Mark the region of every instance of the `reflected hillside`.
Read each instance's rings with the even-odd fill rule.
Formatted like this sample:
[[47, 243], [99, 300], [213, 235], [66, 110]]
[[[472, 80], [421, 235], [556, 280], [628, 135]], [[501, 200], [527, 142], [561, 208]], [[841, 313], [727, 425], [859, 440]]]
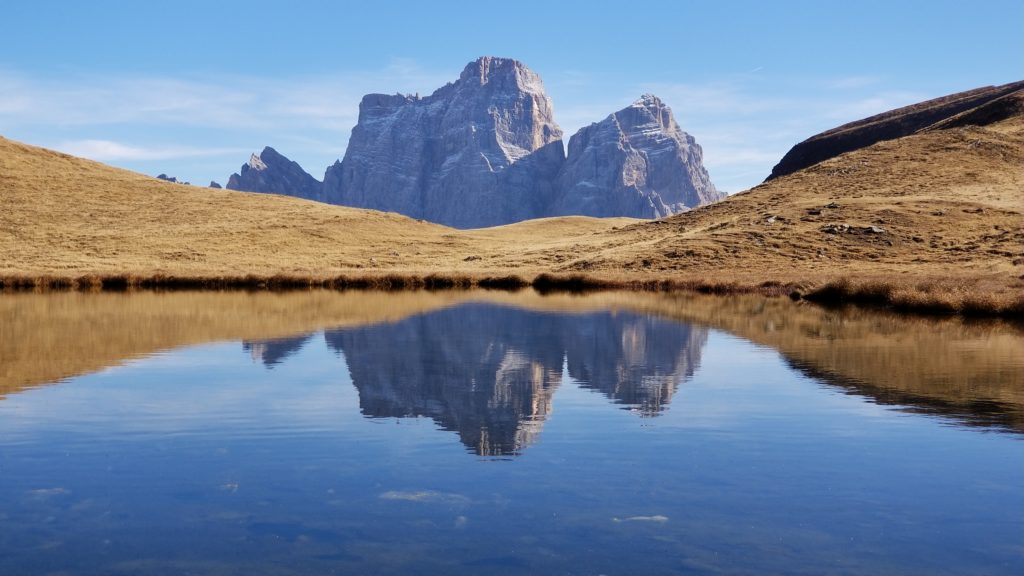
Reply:
[[239, 292], [167, 292], [94, 293], [62, 292], [38, 294], [26, 293], [0, 293], [0, 395], [121, 364], [127, 360], [178, 347], [216, 341], [285, 338], [325, 328], [391, 321], [419, 312], [451, 305], [465, 299], [458, 293], [428, 292], [406, 293], [313, 291], [283, 293]]
[[[344, 352], [355, 377], [363, 365], [379, 365], [396, 377], [358, 375], [367, 414], [423, 414], [441, 421], [474, 412], [476, 398], [452, 400], [450, 406], [436, 404], [437, 398], [451, 398], [453, 383], [468, 375], [487, 390], [485, 397], [501, 398], [517, 427], [486, 442], [513, 451], [524, 442], [511, 437], [528, 433], [518, 424], [547, 413], [549, 396], [564, 365], [573, 379], [644, 415], [654, 414], [669, 401], [676, 384], [694, 372], [706, 332], [688, 325], [719, 329], [778, 351], [791, 365], [827, 385], [886, 404], [939, 415], [956, 422], [1024, 433], [1024, 335], [1018, 326], [1005, 323], [907, 317], [864, 309], [833, 310], [777, 299], [607, 292], [583, 296], [475, 291], [387, 293], [310, 291], [282, 293], [210, 292], [0, 294], [0, 396], [113, 366], [158, 351], [215, 341], [248, 341], [247, 352], [271, 366], [301, 346], [301, 336], [328, 329], [330, 345]], [[429, 356], [457, 361], [460, 371], [426, 385], [434, 388], [404, 392], [390, 387], [423, 366]], [[464, 304], [504, 306], [507, 326], [487, 325], [451, 308]], [[441, 424], [466, 434], [467, 444], [481, 445], [473, 436], [505, 429], [475, 422], [470, 425]], [[389, 335], [408, 341], [418, 338], [423, 343], [403, 351], [372, 343], [388, 341]], [[426, 344], [422, 334], [447, 331], [459, 344]], [[572, 320], [558, 321], [555, 312], [571, 312]]]
[[973, 321], [956, 318], [931, 318], [907, 317], [889, 312], [856, 308], [830, 309], [783, 299], [770, 299], [748, 296], [714, 297], [690, 295], [680, 295], [649, 299], [638, 308], [684, 321], [715, 327], [778, 351], [795, 368], [825, 384], [866, 397], [879, 404], [904, 406], [907, 410], [949, 417], [961, 424], [1024, 432], [1024, 335], [1019, 326], [997, 321]]
[[359, 392], [361, 412], [368, 417], [431, 417], [445, 430], [456, 431], [467, 448], [481, 455], [516, 454], [533, 442], [551, 408], [551, 396], [562, 379], [564, 361], [571, 377], [646, 415], [655, 415], [666, 406], [680, 381], [693, 374], [708, 333], [679, 323], [625, 313], [555, 314], [487, 304], [474, 303], [383, 325], [326, 331], [327, 345], [345, 356], [353, 382]]

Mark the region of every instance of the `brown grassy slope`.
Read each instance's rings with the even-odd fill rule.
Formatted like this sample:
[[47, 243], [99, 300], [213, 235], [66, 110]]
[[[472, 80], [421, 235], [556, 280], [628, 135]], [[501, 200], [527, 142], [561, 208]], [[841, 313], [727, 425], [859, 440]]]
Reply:
[[940, 319], [913, 317], [849, 307], [830, 309], [782, 299], [768, 299], [747, 295], [716, 297], [693, 295], [666, 295], [638, 304], [636, 308], [679, 320], [715, 327], [778, 351], [793, 365], [829, 383], [858, 394], [867, 395], [882, 403], [908, 404], [932, 412], [971, 416], [968, 421], [979, 423], [1000, 423], [1024, 432], [1024, 366], [1020, 361], [1020, 350], [1024, 348], [1024, 335], [1019, 326], [995, 322], [971, 322], [956, 318]]
[[295, 273], [300, 274], [331, 274], [362, 270], [417, 272], [481, 268], [473, 256], [480, 251], [494, 252], [500, 243], [508, 248], [511, 240], [540, 250], [571, 243], [574, 236], [632, 222], [626, 219], [605, 221], [589, 218], [568, 218], [546, 225], [525, 224], [523, 237], [498, 230], [477, 236], [395, 214], [333, 206], [276, 195], [255, 194], [171, 184], [131, 172], [0, 138], [0, 274], [15, 275], [104, 273], [202, 275]]
[[843, 153], [866, 147], [876, 142], [907, 136], [966, 111], [985, 106], [992, 101], [1024, 89], [1024, 81], [998, 86], [990, 86], [953, 94], [903, 107], [842, 125], [811, 137], [793, 147], [772, 170], [771, 178], [787, 175]]
[[469, 301], [481, 301], [533, 310], [573, 313], [614, 310], [656, 315], [718, 328], [777, 350], [793, 364], [836, 386], [883, 401], [906, 404], [984, 424], [1003, 424], [1024, 432], [1024, 372], [1018, 358], [1024, 339], [1019, 328], [996, 322], [964, 322], [958, 319], [923, 319], [851, 309], [833, 310], [776, 299], [748, 296], [721, 297], [605, 292], [583, 296], [564, 294], [542, 297], [529, 290], [516, 293], [486, 291], [406, 292], [401, 293], [308, 291], [281, 293], [257, 292], [178, 292], [11, 294], [0, 297], [0, 396], [115, 365], [154, 352], [213, 341], [288, 337], [326, 328], [389, 322]]
[[[1021, 291], [1024, 271], [1024, 115], [1018, 112], [987, 126], [968, 125], [921, 133], [851, 152], [700, 209], [660, 221], [640, 222], [623, 219], [553, 218], [488, 229], [459, 231], [390, 214], [324, 205], [291, 198], [176, 185], [53, 152], [0, 139], [0, 275], [113, 273], [202, 275], [291, 273], [310, 276], [374, 272], [427, 273], [441, 271], [474, 275], [516, 273], [528, 278], [541, 272], [584, 273], [607, 279], [670, 279], [758, 284], [765, 281], [820, 283], [840, 276], [918, 285], [937, 281], [964, 293], [996, 294], [1004, 300]], [[853, 226], [853, 233], [828, 234], [822, 228], [833, 223]], [[885, 229], [879, 234], [858, 232], [869, 225]]]
[[[601, 235], [596, 247], [565, 267], [574, 270], [663, 274], [718, 275], [750, 282], [761, 279], [894, 278], [984, 279], [1006, 287], [1020, 286], [1017, 279], [1024, 271], [1024, 116], [1019, 115], [986, 127], [968, 126], [913, 135], [848, 153], [794, 174], [774, 180], [710, 206], [660, 221], [640, 223]], [[847, 224], [856, 229], [853, 233], [829, 234], [822, 229], [830, 224]], [[860, 233], [857, 229], [873, 225], [885, 233]]]

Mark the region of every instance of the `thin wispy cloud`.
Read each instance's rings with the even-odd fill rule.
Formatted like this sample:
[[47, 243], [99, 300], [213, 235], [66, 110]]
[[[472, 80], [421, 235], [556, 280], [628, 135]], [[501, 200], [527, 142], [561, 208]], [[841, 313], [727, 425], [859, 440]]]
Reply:
[[356, 73], [317, 77], [280, 78], [220, 77], [213, 79], [190, 79], [136, 76], [123, 77], [85, 76], [57, 80], [36, 78], [24, 73], [0, 72], [0, 126], [83, 126], [113, 124], [133, 124], [146, 125], [173, 124], [235, 129], [301, 127], [313, 124], [319, 128], [350, 129], [357, 119], [359, 99], [368, 92], [421, 91], [441, 80], [406, 63], [373, 73]]
[[203, 157], [233, 155], [243, 154], [246, 150], [239, 148], [210, 148], [179, 146], [137, 146], [106, 140], [68, 140], [58, 144], [57, 148], [67, 153], [94, 160], [107, 162], [116, 161], [159, 160]]

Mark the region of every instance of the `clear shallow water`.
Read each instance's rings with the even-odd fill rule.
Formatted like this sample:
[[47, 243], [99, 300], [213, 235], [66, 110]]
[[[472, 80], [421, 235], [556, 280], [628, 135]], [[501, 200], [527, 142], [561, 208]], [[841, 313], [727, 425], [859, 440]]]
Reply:
[[[1019, 356], [971, 360], [979, 379], [1004, 378], [1000, 399], [978, 395], [974, 406], [941, 379], [906, 391], [851, 378], [815, 349], [829, 334], [780, 350], [714, 327], [624, 309], [540, 310], [486, 302], [462, 302], [393, 319], [270, 339], [243, 339], [176, 347], [45, 386], [19, 389], [0, 400], [0, 574], [764, 574], [1019, 574], [1024, 572], [1024, 449], [1012, 403], [1021, 371]], [[1000, 328], [953, 346], [967, 356], [1007, 337]], [[843, 344], [882, 357], [897, 349], [891, 338], [874, 344], [870, 334]]]

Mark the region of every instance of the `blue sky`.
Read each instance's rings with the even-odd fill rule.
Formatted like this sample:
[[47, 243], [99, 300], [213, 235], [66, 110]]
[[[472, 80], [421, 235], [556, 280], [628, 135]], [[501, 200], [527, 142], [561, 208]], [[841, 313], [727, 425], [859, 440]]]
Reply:
[[760, 182], [789, 147], [816, 132], [887, 109], [961, 90], [1024, 79], [1024, 0], [968, 3], [947, 1], [632, 2], [567, 1], [305, 2], [160, 2], [34, 0], [5, 5], [0, 43], [0, 136], [73, 153], [148, 174], [164, 172], [198, 184], [225, 180], [254, 152], [269, 144], [321, 179], [324, 169], [343, 154], [363, 93], [430, 92], [456, 77], [466, 63], [484, 54], [519, 58], [543, 77], [565, 136], [626, 106], [644, 92], [656, 93], [672, 107], [679, 122], [704, 148], [706, 165], [719, 188], [735, 192]]

